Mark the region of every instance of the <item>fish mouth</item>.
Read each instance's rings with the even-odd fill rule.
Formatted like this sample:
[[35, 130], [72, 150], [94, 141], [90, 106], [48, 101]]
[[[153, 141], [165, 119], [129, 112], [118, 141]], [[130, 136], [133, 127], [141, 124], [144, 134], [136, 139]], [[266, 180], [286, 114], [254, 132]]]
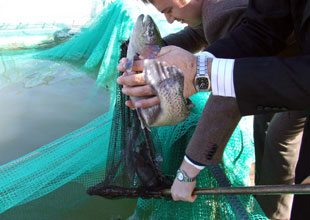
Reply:
[[151, 16], [150, 15], [146, 15], [142, 14], [138, 17], [138, 19], [141, 23], [142, 26], [145, 27], [149, 25], [150, 23], [154, 23], [154, 22]]
[[149, 23], [153, 21], [150, 15], [146, 15], [144, 19], [144, 23]]

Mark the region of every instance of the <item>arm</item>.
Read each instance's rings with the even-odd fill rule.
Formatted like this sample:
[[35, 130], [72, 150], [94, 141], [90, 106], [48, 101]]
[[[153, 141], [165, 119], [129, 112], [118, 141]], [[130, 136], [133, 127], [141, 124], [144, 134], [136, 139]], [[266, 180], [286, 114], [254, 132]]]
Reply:
[[192, 27], [187, 27], [177, 33], [171, 34], [163, 38], [165, 46], [166, 45], [174, 45], [182, 48], [193, 53], [199, 52], [200, 51], [207, 47], [207, 42], [205, 38], [203, 30], [202, 25], [198, 25], [200, 26]]
[[236, 99], [228, 97], [215, 96], [211, 95], [208, 100], [201, 116], [198, 124], [193, 135], [189, 144], [186, 150], [186, 155], [196, 163], [201, 164], [208, 165], [217, 163], [221, 162], [223, 153], [226, 145], [235, 128], [239, 122], [241, 118], [236, 100]]
[[[238, 106], [234, 98], [230, 98], [211, 95], [208, 100], [192, 138], [186, 150], [186, 155], [190, 160], [196, 164], [208, 165], [211, 164], [218, 163], [222, 160], [222, 156], [226, 145], [241, 117], [239, 113]], [[181, 200], [191, 202], [195, 200], [197, 196], [191, 195], [197, 182], [186, 183], [188, 182], [180, 182], [179, 180], [175, 179], [171, 189], [172, 196], [174, 200]], [[199, 174], [200, 170], [184, 160], [179, 168], [184, 171], [192, 178]]]
[[[250, 0], [248, 8], [243, 23], [233, 31], [225, 38], [216, 42], [207, 49], [217, 57], [232, 58], [260, 56], [265, 56], [275, 54], [282, 50], [285, 45], [286, 39], [292, 31], [293, 26], [291, 20], [289, 0]], [[231, 135], [240, 118], [239, 110], [236, 110], [237, 102], [235, 101], [228, 102], [226, 97], [218, 100], [223, 104], [215, 102], [210, 102], [214, 99], [209, 99], [205, 110], [202, 115], [198, 126], [187, 149], [187, 153], [191, 159], [198, 162], [206, 165], [214, 162], [219, 162], [228, 139]], [[253, 103], [257, 102], [256, 96], [249, 95], [247, 89], [240, 90], [243, 88], [236, 85], [240, 82], [247, 85], [249, 79], [254, 79], [253, 72], [257, 71], [256, 75], [264, 73], [264, 71], [273, 72], [277, 69], [279, 74], [282, 74], [278, 66], [278, 62], [274, 62], [275, 67], [265, 64], [265, 61], [271, 58], [249, 58], [252, 60], [251, 65], [245, 66], [245, 60], [237, 59], [235, 63], [234, 74], [234, 83], [236, 88], [237, 99], [247, 97], [247, 101]], [[217, 112], [217, 117], [210, 117], [213, 113], [212, 109], [215, 109], [221, 106], [221, 110]], [[206, 140], [205, 145], [199, 147], [198, 142], [203, 139]], [[257, 81], [253, 80], [252, 89], [258, 88]], [[211, 162], [206, 155], [215, 154], [214, 158]], [[246, 104], [238, 107], [243, 114]], [[267, 77], [261, 82], [273, 83]], [[259, 85], [261, 91], [269, 88], [262, 85]], [[200, 153], [196, 153], [200, 151], [206, 152], [203, 159]], [[229, 122], [232, 125], [224, 127], [222, 125]], [[221, 130], [221, 136], [217, 137], [218, 130]], [[227, 115], [230, 108], [230, 104], [232, 113]], [[205, 130], [205, 136], [200, 134]], [[263, 95], [270, 94], [264, 91]], [[242, 76], [238, 77], [242, 71]], [[204, 129], [198, 127], [206, 127]], [[212, 143], [216, 147], [212, 147]], [[202, 125], [199, 124], [204, 121]]]

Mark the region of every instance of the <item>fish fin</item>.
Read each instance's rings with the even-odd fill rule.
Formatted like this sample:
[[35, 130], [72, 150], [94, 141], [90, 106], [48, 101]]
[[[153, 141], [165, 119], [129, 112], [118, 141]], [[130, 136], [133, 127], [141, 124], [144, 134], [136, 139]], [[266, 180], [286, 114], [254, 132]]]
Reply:
[[132, 42], [133, 40], [131, 35], [131, 39], [130, 37], [127, 53], [127, 56], [126, 56], [128, 60], [125, 66], [127, 72], [131, 72], [134, 61], [136, 54], [135, 49], [134, 51], [134, 46]]
[[142, 114], [140, 108], [138, 108], [136, 109], [138, 117], [141, 123], [141, 127], [142, 129], [146, 128], [150, 131], [151, 131], [150, 128], [142, 116]]
[[188, 110], [192, 110], [195, 106], [195, 105], [188, 97], [185, 101], [186, 105], [188, 109]]

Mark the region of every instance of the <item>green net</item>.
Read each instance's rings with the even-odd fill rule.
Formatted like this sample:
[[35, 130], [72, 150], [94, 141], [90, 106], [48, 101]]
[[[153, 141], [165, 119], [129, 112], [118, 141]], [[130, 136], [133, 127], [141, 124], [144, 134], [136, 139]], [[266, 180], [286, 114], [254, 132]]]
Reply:
[[[6, 113], [1, 112], [0, 118], [5, 126], [1, 127], [1, 133], [5, 135], [0, 139], [1, 155], [0, 178], [0, 219], [160, 219], [266, 219], [258, 204], [252, 196], [200, 196], [194, 204], [161, 199], [133, 199], [111, 200], [87, 195], [86, 189], [103, 181], [107, 175], [106, 167], [111, 161], [111, 148], [108, 144], [112, 134], [111, 130], [113, 118], [114, 105], [117, 99], [115, 80], [118, 74], [116, 68], [120, 55], [121, 42], [128, 39], [132, 26], [141, 11], [151, 13], [164, 36], [181, 28], [167, 24], [163, 18], [141, 4], [127, 0], [117, 0], [108, 5], [99, 15], [73, 35], [60, 42], [44, 42], [44, 48], [39, 43], [23, 46], [24, 51], [18, 50], [2, 50], [0, 56], [0, 99], [2, 103], [9, 103]], [[162, 153], [162, 171], [172, 179], [183, 158], [185, 149], [194, 131], [208, 97], [208, 93], [201, 93], [191, 97], [196, 106], [187, 120], [177, 125], [156, 128], [160, 146], [155, 151]], [[223, 162], [220, 166], [233, 186], [247, 186], [250, 167], [253, 162], [253, 143], [247, 127], [242, 124], [236, 128], [225, 150]], [[208, 168], [199, 174], [198, 187], [217, 187], [221, 185], [217, 180], [215, 172]], [[23, 125], [18, 133], [10, 133], [12, 120], [9, 116], [19, 109], [19, 126]], [[11, 151], [15, 151], [14, 156], [8, 156]], [[57, 111], [57, 118], [52, 111]], [[26, 125], [20, 122], [27, 121]]]

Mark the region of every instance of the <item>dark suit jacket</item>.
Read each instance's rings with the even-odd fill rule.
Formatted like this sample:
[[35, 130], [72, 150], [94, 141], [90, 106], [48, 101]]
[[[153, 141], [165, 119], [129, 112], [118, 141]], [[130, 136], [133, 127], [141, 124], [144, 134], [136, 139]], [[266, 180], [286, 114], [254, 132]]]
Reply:
[[[189, 145], [185, 153], [194, 161], [206, 165], [220, 162], [226, 144], [241, 116], [240, 113], [244, 115], [294, 110], [301, 110], [310, 109], [310, 0], [250, 0], [247, 12], [242, 24], [232, 32], [225, 38], [216, 42], [209, 47], [208, 51], [212, 53], [217, 57], [230, 58], [238, 58], [235, 63], [234, 72], [234, 82], [237, 99], [237, 103], [234, 99], [229, 98], [217, 97], [210, 98], [203, 113]], [[302, 52], [301, 56], [292, 58], [280, 58], [271, 56], [277, 54], [285, 47], [285, 43], [292, 31], [295, 31], [296, 40]], [[215, 114], [215, 118], [210, 116]]]
[[[310, 1], [308, 0], [250, 0], [247, 13], [242, 25], [230, 34], [227, 38], [212, 45], [208, 50], [216, 56], [223, 57], [253, 57], [251, 58], [242, 58], [236, 60], [234, 71], [234, 81], [235, 89], [240, 111], [243, 115], [292, 110], [299, 110], [310, 109]], [[293, 30], [295, 33], [297, 43], [302, 52], [301, 56], [292, 58], [264, 57], [277, 54], [285, 45], [285, 41]]]

